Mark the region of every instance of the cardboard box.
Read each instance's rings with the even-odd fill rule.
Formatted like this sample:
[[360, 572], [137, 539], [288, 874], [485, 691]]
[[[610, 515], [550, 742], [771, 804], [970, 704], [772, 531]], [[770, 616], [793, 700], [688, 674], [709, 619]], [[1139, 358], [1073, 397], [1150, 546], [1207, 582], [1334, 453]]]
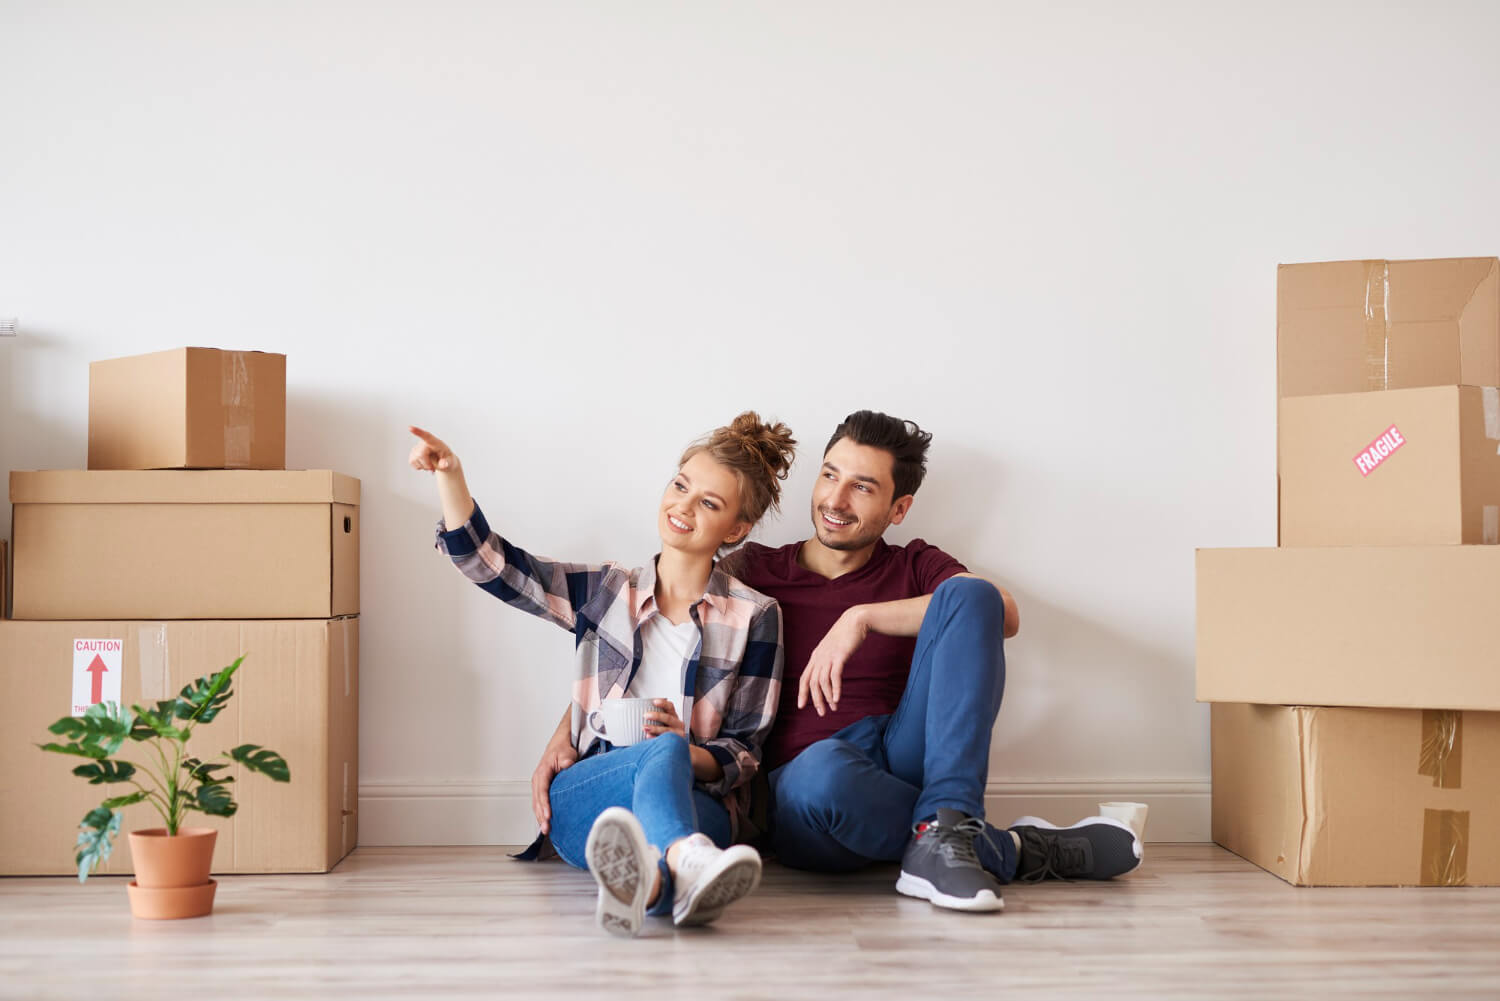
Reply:
[[1487, 710], [1500, 711], [1500, 669], [1497, 665], [1495, 609], [1500, 590], [1500, 546], [1434, 546], [1430, 547], [1350, 547], [1222, 549], [1197, 551], [1197, 699], [1212, 702]]
[[[0, 874], [25, 875], [76, 873], [73, 859], [78, 822], [107, 796], [128, 791], [128, 787], [94, 786], [70, 773], [80, 760], [40, 751], [36, 745], [55, 739], [45, 728], [72, 711], [75, 696], [91, 699], [90, 680], [116, 670], [122, 703], [146, 704], [175, 695], [186, 683], [246, 656], [232, 682], [234, 695], [218, 718], [194, 731], [188, 750], [206, 760], [247, 741], [278, 751], [288, 762], [292, 780], [281, 784], [235, 765], [232, 792], [240, 807], [233, 819], [190, 814], [190, 824], [218, 829], [214, 872], [326, 872], [356, 846], [358, 823], [358, 618], [328, 620], [163, 622], [0, 622], [0, 731], [10, 736], [0, 747], [0, 787], [6, 790], [5, 824], [0, 825]], [[128, 873], [133, 870], [126, 831], [161, 826], [160, 818], [146, 802], [123, 809], [122, 831], [103, 873]], [[120, 757], [145, 765], [141, 745], [128, 741]], [[87, 671], [96, 655], [105, 663], [105, 674]]]
[[1289, 398], [1280, 401], [1280, 545], [1291, 546], [1500, 544], [1500, 389], [1446, 386], [1381, 392]]
[[1329, 708], [1217, 704], [1212, 707], [1212, 834], [1217, 843], [1289, 882], [1300, 885], [1500, 885], [1500, 713]]
[[1500, 386], [1500, 260], [1489, 257], [1398, 261], [1373, 260], [1281, 265], [1278, 270], [1278, 388], [1280, 398], [1442, 385]]
[[326, 618], [359, 612], [359, 480], [327, 471], [73, 471], [12, 472], [10, 482], [15, 553], [13, 608], [17, 619], [65, 619]]
[[93, 470], [190, 468], [283, 469], [285, 465], [285, 355], [201, 348], [179, 349], [90, 363], [88, 468]]

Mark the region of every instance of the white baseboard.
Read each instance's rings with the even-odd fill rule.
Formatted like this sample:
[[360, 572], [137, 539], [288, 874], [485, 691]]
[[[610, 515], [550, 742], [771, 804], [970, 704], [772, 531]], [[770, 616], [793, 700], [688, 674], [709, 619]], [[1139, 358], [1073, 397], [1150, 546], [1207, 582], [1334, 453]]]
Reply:
[[1126, 780], [1102, 782], [1077, 782], [1002, 780], [988, 783], [985, 798], [986, 816], [998, 826], [1004, 826], [1017, 817], [1031, 815], [1064, 825], [1098, 813], [1100, 802], [1129, 801], [1145, 803], [1149, 807], [1145, 835], [1146, 842], [1211, 842], [1211, 814], [1210, 783], [1206, 781], [1150, 780]]
[[[359, 843], [368, 846], [481, 845], [525, 845], [536, 835], [529, 782], [496, 781], [492, 782], [373, 782], [360, 785]], [[989, 783], [985, 796], [987, 817], [1002, 827], [1018, 816], [1035, 815], [1063, 825], [1098, 812], [1099, 802], [1122, 800], [1142, 802], [1150, 807], [1145, 840], [1155, 842], [1210, 842], [1210, 783], [1202, 781], [1157, 780], [1090, 782], [999, 780]]]

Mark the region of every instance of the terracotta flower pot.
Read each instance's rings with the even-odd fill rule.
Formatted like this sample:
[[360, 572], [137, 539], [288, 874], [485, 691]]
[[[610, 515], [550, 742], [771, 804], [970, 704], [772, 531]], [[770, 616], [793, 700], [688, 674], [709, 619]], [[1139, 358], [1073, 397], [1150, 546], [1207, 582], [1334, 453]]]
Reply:
[[168, 919], [198, 917], [211, 913], [217, 883], [209, 878], [217, 832], [209, 828], [184, 828], [175, 836], [169, 836], [164, 828], [131, 831], [129, 835], [136, 877], [127, 887], [132, 913], [137, 917], [152, 919]]
[[209, 882], [213, 854], [217, 833], [214, 829], [181, 827], [176, 836], [168, 836], [164, 828], [149, 829], [129, 832], [130, 843], [138, 886], [145, 889], [163, 889], [201, 886]]

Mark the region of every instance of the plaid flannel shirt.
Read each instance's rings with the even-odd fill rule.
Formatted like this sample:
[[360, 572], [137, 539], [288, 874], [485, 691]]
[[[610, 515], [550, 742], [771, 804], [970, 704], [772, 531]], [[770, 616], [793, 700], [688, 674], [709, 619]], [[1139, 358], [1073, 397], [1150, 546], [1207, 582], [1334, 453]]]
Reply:
[[[575, 679], [572, 692], [572, 741], [577, 748], [585, 719], [606, 698], [623, 697], [642, 660], [641, 626], [659, 612], [654, 598], [655, 562], [633, 570], [614, 563], [588, 564], [558, 562], [527, 553], [492, 531], [477, 503], [467, 523], [451, 530], [439, 521], [436, 545], [470, 581], [508, 604], [569, 630], [575, 637]], [[783, 665], [780, 613], [776, 602], [715, 567], [703, 596], [689, 608], [701, 637], [682, 669], [682, 712], [691, 742], [708, 750], [724, 770], [721, 779], [698, 787], [725, 800], [739, 838], [760, 833], [750, 821], [750, 783], [760, 769], [763, 748], [778, 706]], [[596, 748], [578, 748], [582, 755]]]

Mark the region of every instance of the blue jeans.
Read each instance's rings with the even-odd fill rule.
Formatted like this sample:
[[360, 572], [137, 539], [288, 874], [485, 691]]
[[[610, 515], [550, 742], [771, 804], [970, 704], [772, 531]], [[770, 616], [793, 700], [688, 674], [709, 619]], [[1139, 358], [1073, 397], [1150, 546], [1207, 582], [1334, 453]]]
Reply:
[[[808, 747], [769, 776], [772, 792], [771, 845], [780, 861], [792, 867], [828, 872], [852, 871], [874, 861], [901, 860], [915, 823], [932, 818], [940, 806], [982, 818], [991, 736], [1003, 693], [1005, 670], [1003, 649], [1004, 605], [997, 588], [981, 579], [951, 578], [936, 589], [923, 620], [906, 688], [894, 715], [867, 717]], [[986, 824], [988, 837], [977, 838], [976, 849], [985, 868], [1005, 883], [1014, 877], [1018, 856], [1010, 833]]]
[[641, 823], [648, 841], [662, 853], [673, 843], [698, 831], [707, 834], [720, 848], [730, 845], [732, 828], [728, 812], [720, 800], [694, 787], [688, 741], [675, 734], [664, 734], [629, 746], [589, 756], [556, 774], [549, 790], [552, 814], [549, 838], [562, 860], [577, 868], [586, 868], [585, 847], [592, 824], [606, 808], [618, 806], [630, 809]]

